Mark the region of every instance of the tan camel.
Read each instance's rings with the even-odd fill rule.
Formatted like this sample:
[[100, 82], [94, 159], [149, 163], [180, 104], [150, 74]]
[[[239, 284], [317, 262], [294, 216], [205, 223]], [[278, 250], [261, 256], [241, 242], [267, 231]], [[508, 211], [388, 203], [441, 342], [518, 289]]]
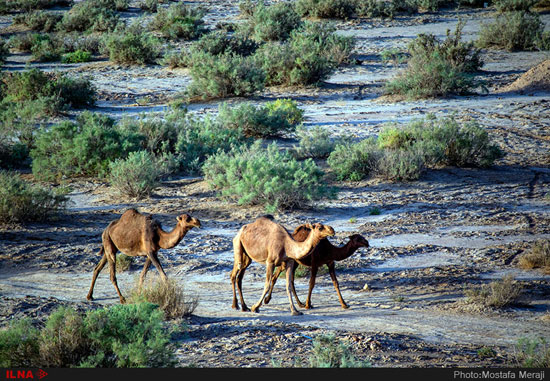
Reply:
[[[300, 242], [294, 240], [283, 226], [274, 222], [270, 216], [258, 218], [255, 222], [243, 226], [233, 240], [234, 254], [234, 266], [230, 276], [233, 292], [233, 308], [238, 310], [238, 304], [236, 294], [237, 287], [241, 303], [242, 311], [249, 311], [244, 301], [242, 290], [242, 280], [246, 269], [250, 264], [252, 260], [266, 265], [266, 278], [264, 290], [260, 299], [252, 308], [252, 312], [258, 312], [264, 298], [269, 289], [274, 267], [284, 265], [288, 268], [292, 268], [295, 259], [301, 259], [309, 254], [313, 248], [324, 238], [335, 234], [333, 228], [319, 223], [307, 225], [311, 232], [306, 239]], [[289, 289], [295, 285], [292, 278], [294, 271], [287, 271], [287, 291], [292, 315], [302, 315], [294, 306]]]
[[[335, 272], [335, 261], [341, 261], [351, 256], [358, 249], [362, 247], [369, 247], [369, 242], [362, 236], [358, 234], [349, 236], [349, 241], [344, 245], [340, 247], [334, 246], [328, 239], [324, 239], [315, 247], [310, 255], [295, 261], [304, 266], [311, 267], [308, 295], [305, 306], [299, 299], [293, 285], [291, 288], [298, 304], [301, 308], [312, 309], [311, 297], [315, 282], [318, 269], [323, 265], [327, 265], [331, 279], [336, 290], [341, 306], [345, 309], [349, 307], [345, 302], [341, 294]], [[292, 235], [295, 240], [300, 241], [306, 240], [311, 233], [311, 229], [306, 225], [301, 225], [295, 229]], [[276, 270], [271, 283], [270, 290], [263, 303], [268, 304], [271, 298], [271, 293], [279, 275], [285, 269], [283, 265]], [[296, 272], [297, 265], [291, 266], [291, 271]]]
[[140, 288], [152, 262], [157, 269], [163, 281], [167, 281], [166, 275], [158, 259], [158, 249], [169, 249], [175, 247], [183, 238], [190, 229], [201, 226], [200, 221], [186, 214], [181, 215], [177, 217], [177, 226], [170, 232], [164, 231], [159, 222], [155, 220], [149, 215], [143, 215], [134, 209], [129, 209], [117, 220], [111, 222], [102, 234], [102, 246], [99, 253], [102, 257], [93, 272], [93, 277], [87, 299], [93, 301], [93, 290], [97, 276], [108, 261], [110, 268], [110, 278], [119, 296], [121, 304], [126, 302], [119, 289], [116, 277], [116, 252], [120, 251], [129, 256], [147, 256], [139, 281]]

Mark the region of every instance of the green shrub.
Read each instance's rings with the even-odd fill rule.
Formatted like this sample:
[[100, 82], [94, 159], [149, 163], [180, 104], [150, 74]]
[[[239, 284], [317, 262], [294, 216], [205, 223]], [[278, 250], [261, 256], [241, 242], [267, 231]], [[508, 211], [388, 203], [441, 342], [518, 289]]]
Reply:
[[167, 8], [159, 9], [149, 26], [151, 30], [158, 31], [165, 37], [171, 39], [183, 39], [190, 40], [196, 38], [207, 31], [203, 19], [205, 12], [203, 9], [188, 6], [183, 3], [176, 3], [171, 5]]
[[222, 104], [219, 109], [219, 120], [225, 127], [240, 130], [245, 136], [262, 138], [278, 136], [287, 132], [291, 132], [295, 129], [297, 124], [301, 122], [302, 118], [301, 110], [297, 107], [296, 103], [290, 100], [269, 102], [263, 107], [256, 107], [252, 104], [246, 103], [231, 108], [226, 104]]
[[318, 336], [314, 338], [312, 352], [309, 359], [309, 366], [313, 368], [350, 368], [369, 367], [371, 366], [370, 362], [356, 360], [350, 348], [338, 342], [333, 335], [328, 335], [326, 336]]
[[152, 191], [159, 186], [158, 181], [162, 173], [153, 155], [146, 151], [136, 151], [129, 154], [127, 158], [123, 159], [117, 159], [109, 164], [109, 168], [110, 172], [108, 178], [111, 185], [120, 196], [138, 199], [142, 199], [151, 195]]
[[469, 289], [465, 291], [468, 301], [488, 307], [501, 308], [512, 305], [518, 301], [522, 293], [522, 287], [514, 279], [513, 275], [507, 275], [499, 280], [491, 282], [492, 283], [482, 285], [481, 287]]
[[382, 154], [381, 150], [378, 148], [375, 140], [369, 138], [356, 143], [349, 142], [337, 145], [327, 159], [327, 163], [334, 172], [339, 180], [346, 180], [357, 181], [365, 178], [371, 174], [376, 170], [379, 159]]
[[133, 24], [126, 28], [118, 28], [111, 33], [105, 36], [103, 42], [104, 48], [104, 52], [108, 53], [110, 60], [119, 64], [134, 65], [143, 65], [149, 63], [155, 63], [156, 59], [160, 56], [160, 42], [153, 34], [143, 31], [138, 24]]
[[324, 174], [311, 159], [301, 162], [297, 161], [287, 152], [281, 152], [275, 143], [264, 149], [261, 141], [256, 141], [252, 146], [235, 148], [228, 152], [220, 152], [209, 157], [203, 167], [204, 176], [210, 186], [219, 191], [222, 196], [236, 201], [240, 205], [264, 205], [268, 211], [297, 208], [306, 206], [308, 202], [330, 195], [331, 190], [326, 187], [323, 180]]
[[13, 24], [21, 24], [26, 26], [34, 31], [45, 32], [50, 32], [54, 31], [57, 24], [62, 19], [62, 15], [55, 13], [47, 12], [40, 10], [34, 10], [28, 13], [23, 13], [15, 16], [13, 20]]
[[[175, 149], [175, 153], [182, 172], [193, 173], [199, 172], [202, 165], [207, 158], [215, 153], [229, 151], [232, 147], [239, 146], [247, 142], [247, 140], [241, 130], [227, 128], [217, 120], [207, 117], [201, 120], [187, 116], [188, 117], [179, 117], [177, 124], [179, 132]], [[179, 114], [175, 113], [171, 118], [175, 118]]]
[[255, 41], [283, 41], [289, 38], [292, 31], [296, 29], [302, 25], [300, 15], [296, 12], [292, 3], [284, 2], [276, 3], [268, 7], [261, 2], [254, 8], [252, 13], [247, 20], [248, 24], [246, 27]]
[[159, 10], [158, 9], [159, 0], [145, 0], [140, 3], [140, 8], [146, 12], [155, 13]]
[[117, 128], [124, 134], [128, 136], [137, 136], [141, 137], [140, 148], [156, 156], [160, 156], [165, 153], [175, 152], [175, 149], [178, 138], [178, 134], [188, 117], [185, 112], [177, 111], [173, 111], [161, 117], [150, 117], [143, 115], [138, 118], [124, 118], [118, 123]]
[[355, 4], [354, 0], [296, 0], [296, 10], [301, 16], [319, 18], [334, 18], [347, 19], [351, 17], [355, 10]]
[[247, 35], [239, 31], [233, 33], [229, 33], [225, 31], [213, 31], [202, 36], [198, 41], [194, 42], [191, 48], [191, 52], [197, 52], [208, 53], [214, 55], [218, 55], [231, 52], [240, 56], [250, 56], [256, 51], [259, 45]]
[[420, 178], [425, 169], [425, 161], [422, 153], [414, 149], [406, 149], [402, 150], [385, 150], [377, 162], [376, 174], [386, 180], [399, 182], [416, 180]]
[[5, 171], [0, 171], [0, 221], [6, 223], [40, 221], [46, 220], [63, 209], [67, 200], [62, 191], [55, 192], [46, 188], [26, 182], [20, 178], [18, 174]]
[[119, 23], [120, 19], [113, 7], [107, 6], [100, 0], [85, 0], [75, 4], [70, 11], [64, 13], [63, 17], [58, 26], [59, 30], [67, 32], [75, 31], [80, 32], [88, 31], [92, 32], [104, 32], [114, 30]]
[[68, 367], [78, 363], [90, 352], [90, 344], [85, 327], [83, 323], [83, 317], [73, 309], [69, 307], [60, 307], [49, 316], [45, 326], [40, 333], [39, 348], [41, 363], [48, 367]]
[[550, 367], [550, 344], [544, 336], [539, 338], [523, 338], [519, 339], [515, 347], [515, 351], [514, 355], [517, 365], [527, 368], [546, 368]]
[[18, 320], [12, 320], [8, 326], [0, 330], [0, 367], [6, 368], [23, 367], [30, 367], [35, 365], [38, 360], [38, 343], [39, 331], [33, 326], [29, 318]]
[[266, 74], [266, 85], [302, 86], [317, 83], [330, 75], [338, 65], [348, 60], [354, 45], [353, 39], [336, 35], [334, 27], [321, 23], [305, 23], [303, 27], [293, 31], [288, 41], [283, 43], [279, 42], [269, 42], [260, 47], [255, 56], [256, 61]]
[[219, 55], [215, 55], [203, 52], [193, 52], [190, 59], [191, 64], [190, 69], [190, 74], [192, 78], [192, 82], [187, 90], [190, 97], [199, 97], [203, 99], [222, 98], [233, 96], [247, 96], [263, 89], [265, 76], [263, 70], [257, 66], [251, 57], [244, 57], [231, 52], [227, 52]]
[[0, 3], [0, 14], [5, 14], [16, 11], [29, 12], [39, 9], [45, 9], [55, 7], [66, 7], [72, 5], [72, 0], [2, 0]]
[[338, 144], [342, 145], [346, 143], [345, 139], [342, 138], [338, 139], [331, 139], [331, 132], [320, 126], [315, 126], [311, 129], [307, 129], [298, 125], [296, 131], [299, 142], [298, 141], [298, 146], [294, 146], [292, 153], [297, 159], [312, 158], [316, 158], [321, 159], [328, 158]]
[[375, 18], [376, 17], [393, 19], [396, 12], [396, 8], [393, 1], [377, 0], [358, 0], [356, 3], [356, 12], [359, 17]]
[[535, 50], [543, 34], [544, 26], [537, 13], [522, 11], [516, 11], [512, 12], [507, 12], [497, 15], [494, 22], [490, 24], [483, 24], [480, 31], [477, 45], [484, 48], [496, 48], [514, 51]]
[[150, 282], [140, 288], [136, 288], [131, 294], [130, 301], [135, 304], [136, 301], [147, 302], [157, 305], [164, 313], [165, 319], [176, 319], [188, 316], [192, 314], [198, 304], [198, 299], [188, 297], [184, 294], [183, 289], [173, 280], [169, 279], [165, 282]]
[[21, 72], [7, 74], [3, 76], [3, 84], [2, 88], [5, 101], [24, 103], [31, 101], [37, 101], [42, 102], [43, 112], [47, 114], [55, 114], [69, 107], [78, 108], [93, 106], [95, 103], [95, 89], [90, 81], [84, 78], [70, 78], [63, 74], [47, 74], [35, 68]]
[[406, 70], [386, 85], [386, 92], [392, 94], [400, 94], [413, 99], [417, 98], [438, 97], [450, 94], [466, 94], [482, 84], [473, 79], [471, 73], [477, 71], [482, 65], [479, 49], [475, 48], [473, 42], [465, 43], [461, 42], [463, 23], [459, 22], [453, 36], [448, 30], [446, 40], [440, 42], [433, 34], [420, 34], [414, 41], [409, 44], [408, 49], [410, 56]]
[[34, 61], [43, 62], [50, 62], [57, 61], [61, 58], [62, 51], [54, 40], [48, 35], [44, 34], [45, 35], [39, 35], [34, 39], [33, 44], [31, 48], [32, 57]]
[[63, 122], [39, 133], [36, 138], [36, 146], [31, 152], [33, 173], [37, 178], [47, 180], [55, 180], [64, 177], [89, 176], [102, 176], [107, 172], [110, 162], [126, 156], [130, 152], [138, 150], [140, 139], [134, 136], [125, 136], [114, 126], [114, 120], [107, 116], [88, 112], [84, 112], [77, 119], [76, 123], [70, 122]]
[[540, 1], [538, 0], [493, 0], [493, 5], [494, 3], [496, 9], [500, 12], [517, 11], [528, 11]]
[[88, 62], [91, 60], [92, 56], [91, 52], [80, 50], [76, 50], [76, 51], [64, 54], [62, 57], [62, 62], [65, 63], [77, 63]]

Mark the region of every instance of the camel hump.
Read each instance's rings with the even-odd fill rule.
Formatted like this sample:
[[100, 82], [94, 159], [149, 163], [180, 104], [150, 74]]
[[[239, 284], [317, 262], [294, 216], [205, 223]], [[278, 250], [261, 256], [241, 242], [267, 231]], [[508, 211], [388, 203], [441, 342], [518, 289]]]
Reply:
[[296, 228], [292, 234], [292, 237], [297, 241], [305, 241], [310, 233], [312, 231], [311, 230], [307, 225], [303, 224]]

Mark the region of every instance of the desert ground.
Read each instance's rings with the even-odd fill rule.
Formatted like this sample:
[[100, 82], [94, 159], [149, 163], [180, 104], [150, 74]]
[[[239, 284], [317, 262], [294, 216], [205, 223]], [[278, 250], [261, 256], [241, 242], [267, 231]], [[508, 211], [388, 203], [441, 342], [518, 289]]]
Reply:
[[[338, 198], [316, 203], [312, 208], [274, 213], [274, 219], [291, 231], [303, 222], [319, 222], [332, 226], [337, 233], [330, 241], [342, 246], [354, 232], [363, 235], [371, 244], [337, 265], [336, 271], [344, 299], [351, 308], [342, 310], [328, 273], [318, 275], [312, 298], [313, 308], [291, 317], [283, 278], [276, 285], [271, 302], [256, 313], [233, 310], [229, 274], [233, 266], [232, 239], [240, 227], [266, 213], [262, 207], [244, 207], [222, 200], [200, 176], [168, 178], [148, 199], [135, 202], [117, 199], [106, 182], [96, 179], [71, 180], [70, 205], [55, 221], [1, 227], [0, 232], [0, 324], [25, 316], [41, 321], [58, 305], [70, 305], [82, 310], [119, 303], [106, 270], [98, 278], [93, 302], [85, 301], [94, 266], [98, 263], [102, 230], [129, 207], [155, 215], [167, 230], [175, 226], [177, 214], [187, 213], [201, 220], [202, 228], [191, 230], [178, 246], [158, 253], [168, 277], [176, 280], [199, 305], [185, 322], [189, 329], [175, 343], [180, 366], [213, 367], [252, 367], [289, 366], [308, 357], [314, 336], [332, 334], [352, 348], [356, 357], [379, 367], [515, 367], [515, 346], [522, 337], [550, 337], [550, 276], [537, 270], [520, 270], [517, 260], [538, 241], [550, 239], [550, 88], [532, 90], [521, 75], [549, 57], [547, 52], [483, 51], [484, 66], [479, 74], [488, 84], [488, 93], [418, 101], [395, 101], [382, 96], [384, 83], [405, 66], [381, 62], [379, 53], [388, 47], [404, 47], [419, 33], [430, 32], [441, 38], [462, 19], [466, 21], [462, 38], [475, 39], [482, 24], [492, 19], [494, 8], [482, 9], [451, 9], [387, 19], [337, 21], [338, 33], [356, 37], [354, 56], [358, 63], [342, 67], [318, 86], [303, 89], [269, 88], [248, 99], [234, 98], [224, 101], [234, 104], [248, 100], [259, 104], [278, 98], [292, 98], [305, 110], [305, 127], [324, 126], [336, 135], [359, 137], [376, 136], [387, 122], [404, 123], [431, 113], [440, 116], [454, 114], [459, 121], [477, 120], [507, 155], [488, 170], [450, 167], [429, 170], [420, 180], [407, 183], [391, 183], [376, 179], [338, 183]], [[165, 111], [170, 98], [190, 82], [187, 71], [158, 65], [123, 67], [104, 59], [82, 64], [31, 64], [44, 70], [56, 70], [90, 76], [100, 95], [95, 110], [117, 118]], [[465, 290], [500, 279], [510, 273], [523, 289], [521, 302], [502, 309], [483, 308], [468, 302]], [[206, 6], [208, 25], [237, 18], [239, 6], [223, 0], [187, 2]], [[265, 266], [253, 262], [243, 281], [244, 296], [250, 306], [258, 299], [264, 286]], [[117, 278], [123, 293], [128, 293], [135, 283], [145, 260], [139, 259]], [[27, 54], [10, 54], [3, 70], [23, 70], [29, 58]], [[220, 101], [189, 104], [189, 110], [199, 115], [216, 110]], [[298, 295], [305, 300], [308, 277], [295, 279]], [[0, 16], [0, 27], [11, 34], [11, 16]], [[297, 142], [292, 134], [279, 141], [289, 146]], [[541, 13], [541, 19], [550, 30], [550, 13]], [[140, 9], [130, 7], [125, 16], [133, 17]], [[485, 347], [494, 350], [490, 356], [479, 355]], [[155, 278], [158, 272], [153, 268], [147, 277]]]

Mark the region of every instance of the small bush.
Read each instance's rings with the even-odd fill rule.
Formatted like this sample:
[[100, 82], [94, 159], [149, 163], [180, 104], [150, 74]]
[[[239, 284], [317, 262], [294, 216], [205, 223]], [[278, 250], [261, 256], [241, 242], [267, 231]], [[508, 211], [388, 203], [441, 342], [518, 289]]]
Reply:
[[517, 302], [522, 292], [522, 288], [514, 279], [510, 274], [500, 280], [489, 283], [477, 288], [466, 290], [466, 296], [470, 302], [483, 305], [488, 307], [501, 308], [511, 305]]
[[153, 34], [143, 31], [140, 26], [136, 24], [132, 24], [129, 28], [119, 28], [104, 37], [103, 44], [104, 48], [104, 52], [108, 53], [110, 60], [118, 64], [133, 65], [143, 65], [149, 63], [155, 63], [156, 59], [160, 56], [160, 42]]
[[356, 12], [359, 17], [374, 18], [376, 17], [393, 19], [396, 12], [396, 8], [393, 1], [377, 0], [358, 0], [356, 4]]
[[90, 52], [81, 50], [76, 50], [76, 51], [69, 53], [64, 54], [62, 57], [62, 62], [65, 63], [79, 63], [88, 62], [92, 59], [92, 54]]
[[30, 12], [17, 15], [14, 17], [13, 22], [15, 24], [19, 24], [24, 25], [34, 31], [45, 32], [53, 32], [58, 22], [60, 22], [63, 17], [59, 14], [53, 13], [40, 10], [34, 10]]
[[338, 144], [345, 144], [345, 139], [331, 139], [331, 133], [326, 129], [320, 126], [315, 126], [311, 129], [307, 129], [303, 127], [298, 126], [296, 131], [299, 142], [298, 145], [293, 148], [292, 154], [298, 159], [313, 158], [323, 159], [328, 158]]
[[433, 34], [422, 34], [409, 44], [408, 49], [410, 56], [407, 69], [386, 85], [386, 92], [392, 94], [400, 94], [412, 99], [445, 96], [449, 94], [466, 94], [482, 84], [475, 81], [470, 73], [477, 71], [482, 65], [479, 49], [475, 48], [473, 42], [467, 43], [461, 42], [461, 34], [464, 23], [458, 22], [454, 35], [447, 31], [447, 38], [443, 41], [439, 41]]
[[499, 12], [518, 11], [528, 11], [535, 5], [540, 1], [538, 0], [493, 0], [493, 3]]
[[82, 358], [86, 356], [90, 350], [90, 345], [83, 321], [83, 317], [73, 309], [68, 307], [60, 307], [49, 316], [45, 326], [40, 332], [39, 349], [41, 359], [41, 363], [49, 367], [67, 367], [80, 362]]
[[109, 181], [111, 185], [119, 195], [137, 199], [142, 199], [151, 195], [152, 191], [159, 186], [158, 180], [162, 174], [154, 156], [146, 151], [138, 151], [136, 152], [131, 152], [126, 159], [118, 159], [109, 164]]
[[255, 107], [254, 105], [245, 103], [235, 107], [230, 108], [227, 104], [221, 104], [219, 111], [219, 121], [227, 128], [239, 129], [246, 136], [263, 138], [277, 136], [287, 132], [291, 132], [295, 129], [297, 124], [301, 122], [302, 118], [302, 110], [298, 109], [296, 103], [290, 100], [278, 100], [273, 102], [269, 102], [263, 107]]
[[244, 57], [252, 55], [257, 49], [259, 45], [247, 35], [239, 31], [233, 33], [229, 33], [225, 31], [214, 31], [202, 36], [198, 41], [194, 42], [191, 48], [192, 53], [198, 52], [207, 53], [214, 55], [219, 55], [230, 52]]
[[138, 150], [140, 140], [134, 136], [125, 136], [114, 126], [114, 120], [107, 116], [88, 112], [84, 112], [77, 119], [76, 123], [70, 122], [63, 122], [39, 133], [36, 138], [36, 146], [31, 152], [33, 173], [37, 178], [47, 180], [56, 180], [66, 177], [89, 176], [101, 176], [107, 173], [110, 162], [126, 156], [129, 152]]
[[145, 0], [140, 3], [140, 8], [146, 12], [155, 13], [158, 11], [158, 7], [159, 1], [157, 0]]
[[239, 205], [264, 205], [268, 211], [304, 207], [309, 202], [331, 194], [331, 190], [326, 187], [323, 180], [324, 174], [311, 159], [302, 162], [296, 161], [288, 152], [281, 152], [275, 143], [263, 149], [260, 141], [256, 141], [252, 146], [235, 148], [226, 153], [220, 152], [209, 157], [203, 167], [205, 178], [211, 187], [218, 190], [222, 196], [237, 201]]
[[370, 362], [356, 360], [350, 348], [338, 342], [334, 336], [330, 335], [328, 336], [318, 336], [314, 339], [312, 353], [309, 359], [309, 366], [313, 368], [350, 368], [369, 367], [371, 366]]
[[56, 41], [52, 40], [51, 36], [44, 34], [46, 35], [39, 35], [34, 39], [33, 44], [31, 48], [32, 57], [34, 61], [43, 62], [49, 62], [58, 61], [63, 53]]
[[190, 74], [192, 78], [192, 82], [188, 89], [188, 95], [191, 97], [199, 97], [203, 99], [222, 98], [233, 96], [247, 96], [263, 89], [265, 76], [263, 70], [256, 65], [251, 57], [243, 57], [231, 52], [227, 52], [219, 55], [215, 55], [203, 52], [193, 52], [190, 59], [191, 63], [190, 70]]
[[516, 345], [514, 355], [517, 365], [527, 368], [546, 368], [550, 367], [550, 344], [545, 338], [542, 337], [538, 338], [521, 338]]
[[365, 139], [358, 143], [346, 143], [337, 145], [327, 159], [327, 163], [334, 172], [339, 180], [346, 180], [357, 181], [365, 178], [371, 174], [376, 170], [382, 151], [378, 148], [375, 139]]
[[6, 327], [0, 330], [0, 367], [6, 368], [23, 367], [33, 367], [38, 361], [38, 343], [39, 331], [32, 324], [29, 318], [20, 320], [13, 321]]
[[407, 149], [405, 150], [385, 150], [377, 162], [376, 173], [385, 180], [402, 182], [405, 181], [410, 181], [419, 179], [425, 170], [425, 162], [422, 153], [413, 149]]
[[20, 178], [18, 174], [4, 171], [0, 171], [0, 221], [5, 223], [43, 221], [48, 219], [60, 211], [64, 209], [67, 199], [62, 191], [55, 192], [46, 188], [26, 182]]
[[540, 43], [544, 29], [544, 25], [540, 19], [539, 14], [525, 11], [514, 11], [512, 12], [507, 12], [497, 15], [493, 23], [482, 25], [477, 42], [477, 45], [484, 48], [495, 48], [504, 49], [508, 51], [516, 51], [533, 50], [537, 49], [537, 43]]
[[198, 37], [207, 31], [203, 19], [205, 13], [204, 9], [191, 7], [181, 3], [174, 3], [167, 8], [159, 9], [149, 26], [151, 30], [158, 31], [165, 37], [171, 39], [183, 39], [190, 40]]
[[157, 305], [164, 313], [166, 319], [177, 319], [191, 315], [198, 305], [198, 299], [189, 297], [185, 295], [182, 288], [173, 280], [168, 279], [166, 282], [150, 282], [140, 289], [136, 288], [132, 293], [130, 299], [132, 303], [138, 301], [151, 303]]
[[354, 0], [296, 0], [296, 10], [301, 16], [319, 18], [332, 18], [347, 19], [351, 17], [355, 10], [355, 4]]
[[70, 11], [66, 12], [58, 26], [59, 30], [67, 32], [82, 32], [86, 31], [93, 32], [105, 32], [114, 30], [117, 26], [120, 20], [114, 9], [114, 2], [108, 5], [100, 0], [85, 0], [75, 4]]
[[519, 261], [519, 265], [521, 268], [528, 269], [540, 268], [546, 273], [550, 273], [550, 241], [539, 241], [534, 244], [531, 250], [522, 256]]
[[270, 6], [266, 6], [261, 2], [254, 8], [252, 13], [249, 17], [247, 27], [250, 34], [255, 41], [283, 41], [289, 38], [292, 31], [296, 29], [302, 25], [300, 15], [296, 12], [292, 3], [284, 2], [276, 3]]
[[3, 76], [3, 88], [4, 100], [19, 103], [25, 103], [31, 101], [43, 101], [43, 112], [49, 114], [55, 114], [69, 107], [78, 108], [91, 106], [95, 104], [95, 89], [89, 80], [84, 78], [70, 78], [63, 74], [47, 74], [37, 69], [31, 69], [26, 71], [17, 73], [12, 73]]
[[256, 63], [266, 72], [266, 85], [301, 86], [315, 84], [329, 76], [335, 69], [339, 65], [348, 60], [354, 45], [354, 39], [335, 35], [333, 27], [322, 23], [306, 23], [303, 27], [293, 31], [288, 41], [284, 43], [278, 42], [269, 42], [260, 47], [255, 56]]
[[132, 264], [134, 261], [134, 257], [126, 255], [122, 253], [118, 253], [116, 256], [116, 269], [117, 273], [127, 271], [131, 268]]

